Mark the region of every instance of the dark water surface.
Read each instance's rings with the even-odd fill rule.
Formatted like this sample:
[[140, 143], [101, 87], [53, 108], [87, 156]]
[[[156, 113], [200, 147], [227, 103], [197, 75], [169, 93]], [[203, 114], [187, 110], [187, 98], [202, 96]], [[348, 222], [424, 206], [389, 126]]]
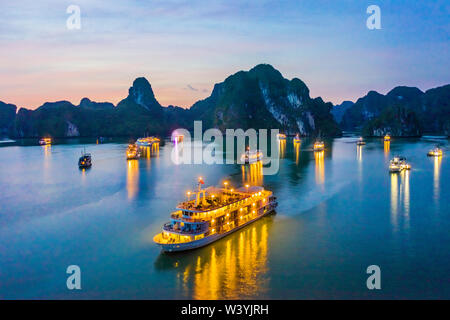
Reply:
[[[126, 162], [125, 157], [126, 143], [87, 144], [69, 143], [48, 146], [4, 146], [0, 150], [0, 298], [82, 298], [217, 299], [266, 298], [281, 299], [316, 298], [450, 298], [450, 169], [448, 141], [443, 139], [445, 155], [440, 159], [428, 158], [425, 153], [437, 143], [425, 140], [393, 140], [388, 147], [380, 139], [369, 140], [366, 146], [357, 149], [354, 138], [342, 138], [327, 142], [327, 148], [323, 156], [312, 152], [310, 141], [304, 140], [297, 149], [289, 138], [283, 147], [279, 173], [272, 176], [262, 176], [260, 169], [229, 165], [173, 165], [170, 156], [173, 146], [169, 143], [157, 149], [149, 150], [145, 158]], [[172, 255], [162, 254], [152, 240], [178, 202], [182, 200], [199, 175], [203, 176], [207, 185], [215, 185], [227, 178], [237, 187], [249, 181], [253, 184], [262, 184], [278, 197], [279, 205], [276, 215], [269, 216], [207, 247], [187, 253]], [[405, 155], [414, 167], [411, 171], [392, 176], [387, 172], [388, 160], [395, 154]], [[66, 267], [73, 264], [80, 266], [82, 274], [82, 290], [70, 292], [66, 286]], [[381, 267], [382, 290], [371, 291], [366, 288], [366, 267], [374, 264]], [[81, 172], [76, 165], [81, 150], [84, 146], [93, 156], [93, 168]]]

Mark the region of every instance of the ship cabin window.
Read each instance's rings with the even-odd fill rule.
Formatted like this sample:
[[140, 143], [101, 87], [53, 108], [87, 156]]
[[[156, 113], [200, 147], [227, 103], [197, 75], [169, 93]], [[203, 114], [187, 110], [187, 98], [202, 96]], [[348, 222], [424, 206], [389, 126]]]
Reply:
[[202, 228], [203, 224], [199, 223], [186, 223], [182, 229], [183, 232], [196, 233], [200, 232], [205, 228]]

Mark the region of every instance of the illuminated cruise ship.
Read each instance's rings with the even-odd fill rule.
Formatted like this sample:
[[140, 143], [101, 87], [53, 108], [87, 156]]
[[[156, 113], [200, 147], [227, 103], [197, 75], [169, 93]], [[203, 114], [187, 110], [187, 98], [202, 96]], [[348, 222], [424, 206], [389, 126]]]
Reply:
[[200, 188], [204, 183], [200, 177], [197, 192], [187, 192], [187, 201], [179, 203], [176, 211], [171, 214], [170, 222], [164, 224], [161, 232], [154, 236], [153, 240], [156, 244], [160, 245], [163, 251], [168, 252], [182, 251], [194, 249], [207, 245], [224, 237], [231, 233], [244, 227], [266, 215], [273, 213], [277, 205], [276, 199], [270, 191], [258, 186], [252, 186], [246, 185], [238, 189], [227, 188], [228, 183], [224, 182], [224, 188], [210, 187], [204, 189]]

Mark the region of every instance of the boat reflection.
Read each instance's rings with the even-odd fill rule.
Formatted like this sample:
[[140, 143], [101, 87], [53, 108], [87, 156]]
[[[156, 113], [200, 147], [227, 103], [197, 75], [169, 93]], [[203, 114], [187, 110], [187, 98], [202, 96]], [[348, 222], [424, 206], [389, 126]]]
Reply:
[[363, 148], [362, 145], [358, 145], [357, 148], [357, 159], [359, 163], [362, 162], [362, 152]]
[[390, 141], [384, 141], [384, 153], [387, 158], [389, 156], [390, 146]]
[[410, 210], [410, 186], [409, 182], [410, 176], [410, 171], [404, 170], [399, 174], [390, 174], [391, 184], [391, 201], [390, 205], [391, 209], [391, 223], [395, 231], [398, 229], [399, 218], [402, 217], [403, 227], [407, 229], [409, 228]]
[[159, 143], [154, 143], [150, 146], [141, 146], [140, 149], [141, 153], [141, 157], [148, 158], [152, 157], [150, 156], [154, 156], [158, 157], [159, 155]]
[[410, 205], [410, 196], [409, 179], [410, 171], [408, 170], [404, 170], [401, 174], [401, 189], [403, 196], [403, 202], [402, 200], [404, 212], [405, 224], [408, 228], [409, 227], [409, 223]]
[[314, 151], [315, 163], [315, 172], [316, 184], [321, 185], [325, 184], [324, 183], [325, 177], [324, 158], [324, 151], [316, 151], [315, 153]]
[[435, 201], [438, 201], [440, 197], [440, 175], [441, 161], [442, 157], [434, 157], [434, 163], [433, 182], [433, 197]]
[[133, 160], [128, 160], [127, 163], [127, 182], [126, 186], [128, 195], [128, 199], [134, 199], [137, 194], [139, 187], [139, 161], [135, 159]]
[[279, 157], [280, 159], [285, 157], [286, 145], [286, 140], [279, 140], [278, 147]]
[[398, 175], [396, 174], [392, 174], [390, 175], [391, 183], [391, 196], [390, 200], [391, 214], [391, 223], [393, 226], [395, 231], [397, 229], [398, 209]]
[[257, 162], [247, 165], [241, 165], [242, 179], [242, 183], [243, 185], [250, 184], [248, 185], [262, 186], [263, 182], [263, 166], [262, 161], [257, 161]]
[[268, 289], [267, 273], [268, 237], [272, 223], [272, 216], [268, 216], [236, 233], [205, 248], [182, 254], [160, 254], [155, 264], [156, 269], [161, 271], [166, 270], [175, 271], [178, 287], [185, 297], [191, 297], [195, 299], [243, 299], [258, 296], [264, 297]]
[[301, 142], [299, 141], [300, 142], [295, 142], [294, 144], [295, 160], [296, 165], [300, 164], [299, 163], [300, 148]]
[[363, 145], [357, 145], [357, 153], [358, 171], [358, 175], [359, 181], [362, 181], [362, 159]]
[[44, 176], [46, 182], [50, 182], [52, 180], [51, 167], [51, 145], [49, 144], [43, 146], [44, 152], [43, 168]]

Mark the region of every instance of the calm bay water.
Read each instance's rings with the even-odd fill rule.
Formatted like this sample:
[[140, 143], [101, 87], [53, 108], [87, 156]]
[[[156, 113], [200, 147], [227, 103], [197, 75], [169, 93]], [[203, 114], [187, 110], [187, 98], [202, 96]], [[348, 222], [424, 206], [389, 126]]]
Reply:
[[[450, 149], [444, 139], [444, 156], [440, 159], [426, 157], [426, 152], [437, 143], [425, 140], [394, 140], [388, 146], [378, 139], [369, 140], [366, 146], [357, 149], [354, 138], [340, 138], [327, 142], [324, 156], [312, 153], [311, 142], [305, 139], [297, 149], [289, 138], [282, 148], [279, 174], [263, 177], [259, 168], [234, 165], [174, 165], [169, 158], [173, 145], [168, 143], [158, 149], [149, 150], [144, 158], [126, 162], [125, 157], [126, 143], [86, 144], [68, 142], [47, 147], [37, 146], [4, 146], [0, 150], [0, 299], [32, 298], [221, 299], [262, 298], [283, 299], [318, 298], [450, 298], [450, 164], [448, 157]], [[172, 255], [162, 254], [152, 240], [178, 202], [183, 200], [186, 190], [191, 189], [199, 175], [203, 176], [207, 185], [215, 185], [227, 178], [237, 187], [247, 182], [263, 185], [274, 192], [279, 202], [277, 214], [267, 217], [207, 247], [190, 252]], [[395, 154], [405, 155], [414, 167], [411, 171], [396, 175], [387, 173], [388, 160]], [[66, 287], [66, 267], [73, 264], [79, 265], [82, 273], [82, 291], [69, 291]], [[373, 264], [381, 267], [382, 290], [370, 291], [366, 288], [366, 267]], [[78, 169], [77, 160], [83, 147], [93, 154], [93, 167], [85, 172]]]

